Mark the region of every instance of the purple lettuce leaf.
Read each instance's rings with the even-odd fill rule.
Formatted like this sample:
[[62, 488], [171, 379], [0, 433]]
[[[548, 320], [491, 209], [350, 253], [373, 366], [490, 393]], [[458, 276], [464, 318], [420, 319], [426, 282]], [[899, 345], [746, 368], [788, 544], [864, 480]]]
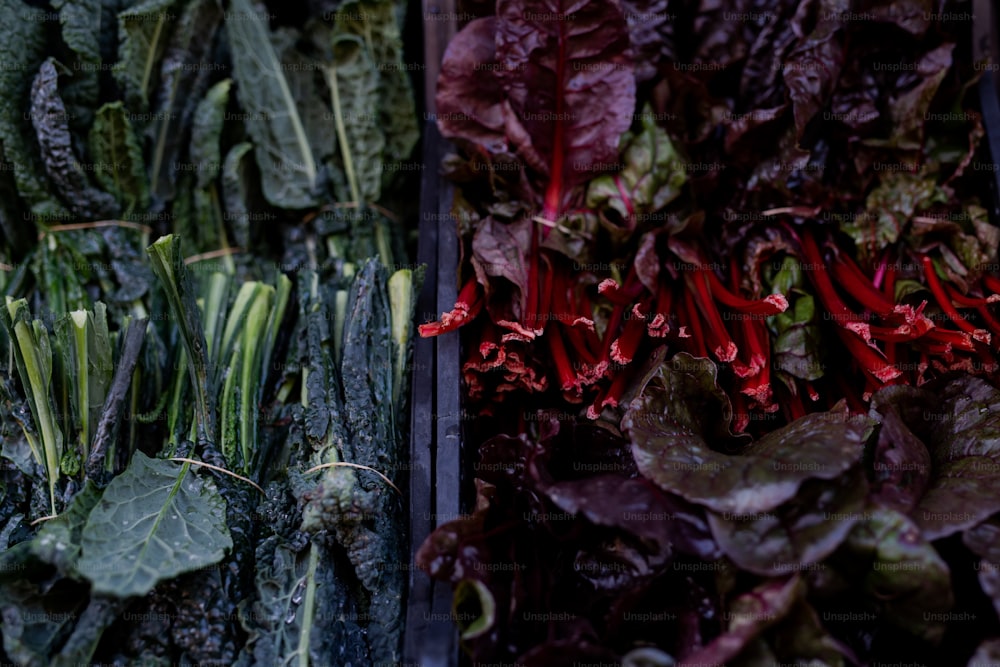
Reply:
[[967, 665], [967, 667], [992, 667], [1000, 663], [1000, 639], [991, 639], [981, 643]]
[[981, 559], [977, 566], [978, 578], [984, 592], [991, 598], [995, 610], [1000, 616], [1000, 520], [994, 518], [979, 525], [963, 534], [963, 543]]
[[886, 506], [903, 513], [908, 513], [916, 507], [928, 486], [931, 474], [931, 458], [924, 443], [911, 431], [892, 398], [894, 390], [886, 390], [874, 395], [871, 407], [871, 416], [881, 422], [872, 463], [873, 471], [873, 497]]
[[821, 561], [838, 548], [858, 521], [864, 517], [867, 489], [863, 474], [857, 470], [833, 480], [809, 480], [802, 485], [794, 498], [780, 507], [767, 512], [755, 512], [744, 515], [709, 513], [709, 522], [718, 545], [732, 561], [743, 570], [766, 576], [775, 576], [803, 570]]
[[707, 665], [725, 665], [741, 654], [764, 631], [777, 623], [788, 614], [804, 591], [805, 585], [798, 575], [768, 580], [732, 601], [726, 613], [727, 626], [721, 634], [701, 649], [683, 657], [677, 667], [693, 667]]
[[919, 526], [905, 515], [885, 507], [872, 505], [865, 511], [866, 520], [858, 523], [842, 547], [844, 560], [852, 573], [849, 580], [860, 586], [860, 592], [877, 610], [875, 617], [933, 643], [939, 642], [945, 631], [944, 615], [955, 605], [949, 566], [922, 535]]
[[632, 441], [634, 457], [641, 473], [666, 491], [719, 513], [743, 515], [768, 511], [795, 497], [803, 483], [810, 479], [835, 479], [852, 467], [860, 458], [868, 421], [862, 416], [852, 416], [844, 409], [808, 415], [780, 429], [773, 431], [735, 455], [722, 452], [736, 443], [728, 433], [732, 410], [728, 398], [716, 384], [716, 366], [710, 361], [681, 353], [664, 363], [633, 402], [622, 421], [622, 427]]
[[919, 388], [909, 387], [889, 387], [880, 392], [876, 401], [879, 412], [893, 406], [903, 422], [924, 444], [930, 455], [931, 473], [925, 489], [918, 502], [909, 513], [921, 530], [925, 539], [936, 540], [973, 527], [1000, 511], [1000, 496], [995, 492], [1000, 486], [1000, 392], [982, 379], [970, 376], [958, 376]]

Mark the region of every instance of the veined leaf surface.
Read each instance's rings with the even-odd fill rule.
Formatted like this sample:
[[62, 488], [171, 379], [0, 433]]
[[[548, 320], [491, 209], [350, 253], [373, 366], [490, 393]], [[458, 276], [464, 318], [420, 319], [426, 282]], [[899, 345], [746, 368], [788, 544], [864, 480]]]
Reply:
[[126, 597], [145, 595], [161, 581], [217, 563], [233, 545], [225, 519], [225, 502], [212, 483], [189, 472], [189, 465], [149, 458], [137, 451], [128, 469], [112, 481], [88, 519], [81, 542], [82, 555], [76, 569], [92, 583], [94, 592]]

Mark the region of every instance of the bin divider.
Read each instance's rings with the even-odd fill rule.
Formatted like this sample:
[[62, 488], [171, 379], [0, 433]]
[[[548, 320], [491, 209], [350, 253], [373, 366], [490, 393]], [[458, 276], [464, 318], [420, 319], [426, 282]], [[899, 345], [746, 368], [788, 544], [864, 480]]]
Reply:
[[446, 47], [457, 30], [456, 0], [422, 0], [422, 17], [424, 29], [423, 35], [424, 39], [425, 87], [425, 110], [432, 116], [436, 109], [435, 102], [436, 84], [440, 67]]
[[[457, 518], [460, 512], [462, 437], [462, 424], [460, 332], [454, 331], [437, 337], [435, 382], [436, 402], [435, 466], [434, 483], [436, 526]], [[450, 310], [457, 300], [459, 252], [456, 222], [452, 214], [453, 191], [450, 183], [438, 177], [437, 221], [438, 227], [437, 294], [439, 312]], [[426, 667], [454, 667], [458, 660], [458, 644], [457, 629], [451, 617], [452, 601], [452, 586], [447, 582], [435, 581], [431, 604], [432, 631], [429, 638], [435, 661], [426, 663]], [[447, 146], [436, 126], [428, 128], [427, 136], [438, 149], [431, 164], [436, 175]]]
[[[436, 339], [415, 336], [411, 380], [410, 461], [409, 479], [410, 545], [408, 572], [407, 613], [404, 636], [404, 659], [407, 664], [415, 664], [426, 637], [431, 608], [432, 583], [428, 576], [415, 567], [416, 552], [435, 526], [433, 455], [435, 436], [435, 392], [431, 390], [436, 384], [435, 373]], [[418, 323], [432, 319], [437, 316], [437, 258], [438, 242], [437, 199], [438, 176], [436, 170], [424, 169], [421, 181], [421, 198], [417, 260], [427, 268], [416, 306]], [[423, 157], [425, 166], [437, 156], [429, 128], [425, 127]], [[434, 126], [433, 120], [424, 124]]]

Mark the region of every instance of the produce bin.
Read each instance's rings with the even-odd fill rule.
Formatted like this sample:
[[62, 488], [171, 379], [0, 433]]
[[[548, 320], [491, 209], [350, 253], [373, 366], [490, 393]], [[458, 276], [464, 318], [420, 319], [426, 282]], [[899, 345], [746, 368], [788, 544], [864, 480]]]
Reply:
[[[411, 557], [403, 665], [425, 667], [453, 667], [472, 664], [460, 651], [457, 626], [452, 618], [452, 589], [448, 583], [433, 581], [414, 565], [415, 555], [424, 540], [436, 526], [470, 510], [474, 449], [462, 446], [467, 431], [462, 396], [460, 331], [415, 341], [412, 385], [410, 506], [411, 510]], [[456, 298], [459, 255], [456, 221], [450, 211], [454, 189], [439, 173], [439, 166], [450, 145], [440, 134], [433, 116], [435, 83], [444, 46], [456, 28], [454, 19], [425, 21], [424, 31], [426, 63], [425, 77], [427, 113], [424, 117], [423, 156], [418, 262], [430, 266], [417, 307], [421, 323], [435, 319], [452, 308]], [[978, 61], [989, 59], [992, 64], [979, 79], [978, 92], [989, 154], [994, 164], [1000, 164], [1000, 42], [998, 32], [1000, 16], [991, 0], [974, 0], [973, 57]], [[1000, 226], [1000, 170], [994, 169], [989, 184], [990, 218]], [[453, 2], [424, 0], [424, 14], [442, 15], [455, 9]]]

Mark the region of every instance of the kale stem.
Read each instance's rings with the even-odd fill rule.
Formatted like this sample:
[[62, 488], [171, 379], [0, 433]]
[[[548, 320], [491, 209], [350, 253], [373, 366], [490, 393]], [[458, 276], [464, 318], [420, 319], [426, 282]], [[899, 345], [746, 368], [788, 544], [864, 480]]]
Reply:
[[296, 652], [298, 656], [298, 663], [300, 667], [310, 667], [309, 645], [316, 599], [316, 571], [318, 563], [318, 550], [314, 541], [310, 546], [308, 566], [305, 577], [306, 583], [306, 588], [303, 606], [303, 613], [302, 630], [299, 636], [299, 644]]
[[49, 409], [49, 395], [47, 379], [42, 376], [42, 370], [36, 362], [36, 353], [40, 351], [35, 347], [26, 322], [22, 320], [15, 323], [14, 332], [24, 360], [34, 404], [37, 412], [38, 426], [41, 433], [44, 450], [45, 466], [48, 476], [51, 510], [53, 515], [57, 513], [55, 503], [55, 486], [58, 475], [59, 455], [55, 432], [53, 428], [53, 418]]
[[331, 93], [331, 103], [345, 171], [350, 189], [352, 201], [360, 206], [361, 202], [359, 188], [355, 172], [349, 142], [343, 117], [337, 79], [336, 67], [331, 65], [325, 68], [326, 77]]

